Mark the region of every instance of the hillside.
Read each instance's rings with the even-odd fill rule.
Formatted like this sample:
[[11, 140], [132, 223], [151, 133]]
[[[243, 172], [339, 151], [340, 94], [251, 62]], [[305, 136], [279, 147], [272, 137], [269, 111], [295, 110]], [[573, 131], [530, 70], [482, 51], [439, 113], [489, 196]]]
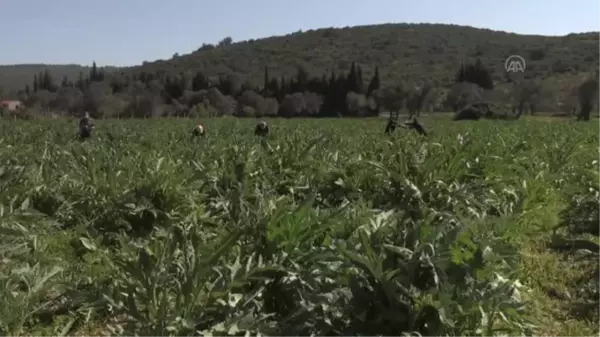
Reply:
[[463, 26], [435, 24], [384, 24], [337, 29], [327, 28], [256, 40], [245, 41], [221, 47], [206, 46], [193, 53], [176, 57], [172, 59], [146, 63], [132, 70], [163, 70], [167, 72], [190, 70], [200, 70], [209, 76], [236, 72], [261, 84], [264, 68], [268, 65], [271, 76], [292, 75], [298, 66], [302, 66], [312, 74], [318, 76], [333, 69], [347, 71], [352, 61], [362, 65], [366, 75], [371, 76], [375, 65], [380, 66], [382, 82], [433, 80], [439, 84], [445, 84], [451, 81], [462, 61], [480, 58], [485, 65], [493, 70], [495, 81], [502, 81], [504, 74], [504, 62], [509, 55], [519, 54], [527, 60], [526, 76], [544, 79], [568, 77], [597, 66], [599, 61], [599, 48], [598, 33], [573, 34], [561, 37], [522, 35]]
[[[382, 24], [376, 25], [339, 28], [327, 28], [235, 43], [225, 46], [205, 45], [195, 52], [175, 57], [169, 60], [160, 60], [127, 69], [134, 72], [145, 71], [164, 71], [168, 73], [184, 71], [200, 71], [209, 76], [235, 73], [258, 84], [262, 82], [264, 67], [268, 65], [271, 76], [293, 75], [298, 66], [302, 66], [312, 74], [318, 76], [333, 69], [347, 71], [352, 61], [362, 65], [366, 76], [371, 76], [376, 65], [380, 67], [383, 84], [400, 81], [413, 82], [428, 80], [442, 85], [450, 82], [461, 62], [478, 58], [494, 72], [494, 81], [503, 81], [504, 72], [504, 61], [510, 55], [519, 54], [527, 61], [526, 76], [559, 81], [567, 79], [598, 65], [599, 59], [599, 48], [598, 33], [586, 33], [557, 37], [516, 34], [464, 26], [436, 24]], [[90, 67], [75, 65], [37, 65], [0, 66], [0, 87], [7, 89], [22, 89], [27, 84], [31, 84], [34, 75], [47, 68], [58, 82], [64, 75], [76, 80], [81, 70], [87, 75]]]
[[[55, 83], [45, 80], [35, 93], [15, 92], [11, 95], [20, 99], [37, 114], [52, 111], [71, 114], [87, 110], [98, 117], [121, 117], [186, 116], [193, 114], [204, 116], [234, 115], [239, 116], [368, 116], [377, 114], [380, 110], [391, 111], [405, 108], [415, 113], [422, 111], [457, 111], [458, 107], [477, 100], [492, 103], [505, 113], [510, 110], [557, 113], [572, 112], [577, 106], [576, 89], [597, 70], [599, 59], [599, 42], [597, 33], [572, 34], [561, 37], [522, 35], [454, 25], [428, 24], [386, 24], [339, 29], [329, 28], [234, 43], [227, 37], [217, 45], [204, 45], [189, 55], [174, 55], [173, 59], [148, 62], [136, 67], [104, 69], [94, 76], [88, 67], [66, 66], [23, 65], [0, 68], [0, 85], [10, 89], [23, 90], [28, 83], [31, 90], [34, 75], [48, 68]], [[449, 89], [462, 65], [472, 71], [460, 81], [475, 83], [488, 91], [476, 93], [478, 86], [469, 93]], [[504, 68], [506, 57], [519, 54], [527, 63], [525, 72], [509, 79]], [[589, 99], [594, 102], [597, 84], [590, 83]], [[62, 76], [67, 76], [70, 81], [60, 84]], [[78, 79], [81, 70], [86, 78]]]
[[[76, 80], [79, 76], [80, 72], [87, 76], [90, 71], [91, 66], [85, 66], [73, 64], [61, 65], [33, 64], [19, 64], [17, 65], [0, 65], [0, 90], [3, 89], [6, 91], [15, 90], [21, 90], [27, 85], [31, 86], [33, 81], [34, 76], [48, 69], [56, 82], [60, 83], [61, 79], [66, 76], [71, 80]], [[106, 68], [105, 71], [111, 71], [116, 68]]]

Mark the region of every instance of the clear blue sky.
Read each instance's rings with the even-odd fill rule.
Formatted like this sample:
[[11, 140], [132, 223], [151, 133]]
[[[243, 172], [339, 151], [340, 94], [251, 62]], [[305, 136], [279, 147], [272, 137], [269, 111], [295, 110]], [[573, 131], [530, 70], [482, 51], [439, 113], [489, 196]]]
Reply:
[[100, 65], [134, 65], [146, 60], [169, 58], [175, 53], [186, 54], [196, 49], [203, 43], [215, 43], [229, 35], [235, 41], [290, 33], [301, 29], [336, 27], [395, 22], [430, 23], [448, 23], [481, 27], [525, 34], [560, 35], [576, 32], [599, 30], [600, 4], [598, 0], [366, 0], [225, 0], [218, 1], [194, 0], [0, 0], [0, 64], [35, 63], [63, 64], [68, 63], [90, 64], [94, 60]]

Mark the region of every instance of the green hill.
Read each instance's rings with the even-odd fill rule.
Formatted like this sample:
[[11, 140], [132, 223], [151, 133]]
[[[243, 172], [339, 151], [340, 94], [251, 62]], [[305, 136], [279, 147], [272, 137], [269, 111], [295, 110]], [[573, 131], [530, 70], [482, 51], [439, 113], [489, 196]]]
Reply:
[[[387, 89], [402, 83], [405, 89], [426, 82], [436, 89], [428, 97], [430, 109], [444, 111], [457, 105], [444, 98], [448, 95], [461, 100], [462, 95], [448, 90], [462, 64], [477, 64], [495, 84], [495, 90], [486, 92], [485, 100], [499, 104], [499, 109], [512, 109], [519, 104], [521, 111], [526, 103], [532, 112], [568, 112], [577, 106], [575, 91], [598, 67], [600, 46], [597, 32], [552, 36], [524, 35], [453, 25], [431, 24], [383, 24], [342, 28], [326, 28], [255, 40], [232, 43], [230, 38], [225, 38], [217, 45], [204, 45], [194, 52], [186, 55], [175, 54], [172, 59], [147, 62], [133, 67], [104, 69], [105, 76], [87, 79], [73, 88], [66, 84], [64, 90], [41, 91], [34, 95], [12, 94], [26, 102], [29, 107], [38, 106], [41, 111], [71, 111], [90, 110], [97, 116], [185, 116], [192, 112], [203, 115], [286, 116], [303, 116], [318, 113], [346, 115], [351, 110], [362, 116], [373, 106], [364, 99], [369, 95], [367, 86], [378, 66], [381, 86]], [[16, 65], [0, 67], [0, 88], [7, 92], [24, 89], [27, 84], [32, 85], [34, 75], [48, 69], [57, 85], [65, 75], [71, 82], [76, 82], [81, 71], [87, 77], [91, 68], [74, 65]], [[504, 67], [506, 58], [517, 54], [526, 60], [525, 81], [510, 82]], [[388, 92], [392, 100], [377, 105], [386, 109], [399, 104], [400, 96], [412, 95], [411, 102], [424, 107], [425, 93], [421, 99], [402, 88], [403, 94]], [[265, 67], [269, 73], [269, 88], [263, 90]], [[253, 96], [248, 90], [260, 92], [264, 97]], [[356, 73], [349, 72], [352, 64], [356, 65]], [[275, 98], [276, 102], [266, 102], [263, 98]], [[293, 97], [284, 103], [286, 96], [298, 93]], [[318, 93], [312, 96], [303, 94], [307, 92]], [[301, 74], [302, 80], [295, 78], [296, 74]], [[209, 94], [205, 89], [213, 89]]]
[[568, 78], [596, 67], [599, 61], [599, 44], [597, 32], [577, 34], [559, 37], [553, 36], [522, 35], [463, 26], [436, 24], [382, 24], [377, 25], [311, 30], [287, 35], [240, 42], [218, 47], [207, 45], [190, 54], [175, 57], [171, 59], [145, 63], [133, 70], [161, 70], [168, 73], [181, 71], [200, 70], [209, 75], [237, 73], [261, 84], [264, 66], [269, 66], [270, 75], [274, 76], [294, 74], [298, 66], [302, 66], [315, 76], [332, 70], [347, 70], [353, 61], [361, 65], [367, 76], [372, 74], [375, 64], [380, 67], [383, 84], [400, 80], [411, 82], [422, 80], [432, 80], [440, 84], [450, 83], [462, 61], [480, 58], [485, 65], [494, 71], [494, 80], [501, 81], [504, 75], [504, 62], [509, 55], [520, 54], [527, 62], [526, 76], [547, 79], [551, 77]]
[[[463, 26], [438, 24], [381, 24], [375, 25], [339, 28], [327, 28], [234, 43], [222, 46], [205, 45], [195, 52], [175, 57], [169, 60], [159, 60], [126, 69], [130, 71], [162, 71], [169, 73], [200, 70], [209, 76], [229, 74], [238, 74], [256, 83], [262, 83], [264, 67], [268, 65], [271, 76], [293, 75], [299, 65], [318, 76], [333, 69], [346, 71], [353, 61], [363, 66], [365, 77], [371, 76], [375, 65], [380, 66], [382, 83], [402, 80], [409, 82], [428, 80], [442, 85], [450, 82], [461, 62], [480, 58], [486, 66], [493, 70], [495, 81], [502, 81], [504, 74], [504, 61], [510, 55], [519, 54], [527, 61], [526, 76], [559, 81], [573, 77], [596, 67], [599, 61], [599, 41], [597, 32], [554, 36], [524, 35]], [[65, 75], [74, 80], [82, 70], [86, 75], [90, 68], [77, 65], [49, 65], [37, 64], [0, 66], [0, 86], [6, 89], [20, 89], [31, 83], [34, 75], [48, 68], [57, 82]]]

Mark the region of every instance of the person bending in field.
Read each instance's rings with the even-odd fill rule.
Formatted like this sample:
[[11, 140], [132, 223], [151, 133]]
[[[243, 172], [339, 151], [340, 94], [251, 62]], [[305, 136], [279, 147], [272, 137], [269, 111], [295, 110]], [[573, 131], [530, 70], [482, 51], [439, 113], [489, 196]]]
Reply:
[[79, 130], [78, 135], [80, 139], [86, 139], [91, 137], [93, 129], [94, 129], [94, 122], [92, 118], [90, 117], [88, 111], [84, 112], [84, 116], [80, 119], [79, 124]]
[[264, 121], [262, 121], [256, 125], [255, 129], [254, 134], [258, 136], [262, 136], [264, 137], [269, 135], [269, 129], [268, 124]]
[[205, 132], [204, 128], [202, 124], [199, 124], [195, 126], [192, 132], [192, 137], [198, 137], [202, 136], [203, 137], [205, 136]]
[[[410, 121], [405, 122], [399, 126], [415, 131], [419, 134], [423, 136], [427, 136], [427, 133], [422, 125], [418, 122], [416, 118], [415, 118]], [[385, 131], [386, 134], [390, 134], [394, 132], [398, 125], [398, 115], [389, 118]]]
[[394, 132], [397, 126], [397, 116], [394, 116], [390, 115], [385, 130], [385, 134], [389, 134], [388, 135]]
[[416, 118], [415, 118], [411, 121], [405, 122], [403, 126], [404, 127], [415, 131], [422, 136], [427, 136], [427, 133], [422, 125], [418, 122]]

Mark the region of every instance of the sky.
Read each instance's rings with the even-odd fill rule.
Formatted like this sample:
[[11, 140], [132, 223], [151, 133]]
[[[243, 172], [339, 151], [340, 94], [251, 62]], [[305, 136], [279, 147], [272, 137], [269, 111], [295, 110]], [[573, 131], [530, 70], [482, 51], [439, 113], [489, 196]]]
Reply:
[[215, 43], [228, 36], [237, 41], [291, 33], [300, 30], [385, 23], [440, 23], [464, 25], [525, 34], [550, 35], [565, 35], [572, 32], [600, 31], [600, 1], [596, 0], [370, 0], [225, 0], [217, 1], [195, 0], [0, 0], [0, 64], [44, 63], [49, 64], [91, 64], [94, 60], [99, 66], [110, 65], [121, 66], [136, 65], [146, 61], [171, 58], [174, 53], [185, 54], [192, 52], [204, 43]]

